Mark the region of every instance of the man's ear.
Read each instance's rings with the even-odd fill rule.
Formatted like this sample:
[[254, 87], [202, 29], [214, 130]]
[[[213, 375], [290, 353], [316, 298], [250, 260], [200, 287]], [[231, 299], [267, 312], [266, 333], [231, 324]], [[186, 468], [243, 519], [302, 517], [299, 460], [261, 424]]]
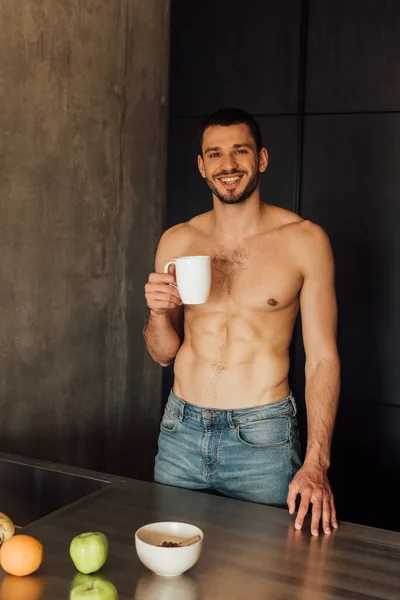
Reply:
[[259, 170], [260, 172], [264, 172], [267, 168], [269, 160], [269, 157], [268, 152], [266, 148], [262, 148], [259, 155]]
[[198, 168], [203, 178], [207, 177], [206, 176], [205, 173], [204, 162], [202, 157], [199, 153], [198, 158]]

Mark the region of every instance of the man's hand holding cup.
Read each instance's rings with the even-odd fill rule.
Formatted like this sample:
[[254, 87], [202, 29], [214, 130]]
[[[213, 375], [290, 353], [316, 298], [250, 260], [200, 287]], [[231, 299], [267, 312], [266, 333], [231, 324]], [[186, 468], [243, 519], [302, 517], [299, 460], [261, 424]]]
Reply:
[[175, 274], [175, 266], [171, 265], [173, 273], [150, 273], [148, 281], [145, 285], [145, 297], [149, 308], [152, 313], [159, 315], [167, 314], [171, 310], [183, 304], [178, 289]]

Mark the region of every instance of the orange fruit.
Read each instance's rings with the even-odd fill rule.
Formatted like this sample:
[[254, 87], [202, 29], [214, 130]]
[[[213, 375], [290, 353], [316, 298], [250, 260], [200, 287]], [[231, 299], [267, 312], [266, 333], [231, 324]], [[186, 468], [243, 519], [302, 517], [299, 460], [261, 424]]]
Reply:
[[19, 577], [12, 575], [6, 575], [0, 587], [0, 600], [39, 600], [42, 596], [44, 585], [43, 581], [37, 575], [33, 575], [24, 577]]
[[43, 546], [38, 540], [29, 535], [17, 534], [4, 542], [0, 548], [0, 563], [3, 570], [12, 575], [21, 576], [29, 575], [35, 572], [41, 565], [43, 558]]

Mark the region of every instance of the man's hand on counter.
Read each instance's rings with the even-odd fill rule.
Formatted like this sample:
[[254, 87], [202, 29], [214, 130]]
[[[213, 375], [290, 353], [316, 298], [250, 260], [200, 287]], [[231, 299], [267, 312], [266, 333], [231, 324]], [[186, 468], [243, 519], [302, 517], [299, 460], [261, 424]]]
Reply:
[[338, 524], [337, 520], [333, 494], [331, 488], [327, 475], [327, 469], [321, 467], [316, 465], [305, 463], [298, 471], [290, 484], [287, 499], [290, 514], [294, 514], [296, 509], [296, 499], [299, 494], [301, 498], [295, 523], [295, 527], [298, 531], [302, 529], [305, 517], [309, 509], [311, 503], [312, 505], [311, 520], [311, 533], [317, 537], [321, 520], [323, 531], [327, 534], [331, 534], [331, 527], [337, 528]]

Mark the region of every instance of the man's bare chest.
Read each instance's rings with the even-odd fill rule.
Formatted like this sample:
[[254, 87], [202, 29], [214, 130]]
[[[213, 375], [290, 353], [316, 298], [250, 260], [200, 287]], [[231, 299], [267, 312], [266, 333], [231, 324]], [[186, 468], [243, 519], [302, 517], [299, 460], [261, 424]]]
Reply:
[[238, 245], [233, 247], [211, 245], [195, 246], [191, 249], [191, 253], [204, 254], [210, 255], [212, 260], [212, 283], [210, 297], [208, 303], [209, 308], [230, 304], [240, 308], [264, 312], [282, 309], [292, 304], [297, 297], [302, 284], [301, 274], [290, 254], [281, 244], [265, 244], [247, 247]]

